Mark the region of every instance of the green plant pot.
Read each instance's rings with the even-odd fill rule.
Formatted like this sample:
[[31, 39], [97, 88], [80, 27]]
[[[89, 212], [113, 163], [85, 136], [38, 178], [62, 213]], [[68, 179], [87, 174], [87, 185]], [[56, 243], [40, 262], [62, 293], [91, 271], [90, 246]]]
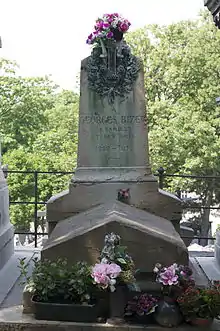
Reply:
[[47, 303], [35, 301], [33, 296], [32, 301], [35, 318], [38, 320], [50, 320], [63, 321], [76, 322], [93, 323], [98, 321], [99, 315], [99, 309], [97, 305], [87, 305], [73, 304], [51, 303]]

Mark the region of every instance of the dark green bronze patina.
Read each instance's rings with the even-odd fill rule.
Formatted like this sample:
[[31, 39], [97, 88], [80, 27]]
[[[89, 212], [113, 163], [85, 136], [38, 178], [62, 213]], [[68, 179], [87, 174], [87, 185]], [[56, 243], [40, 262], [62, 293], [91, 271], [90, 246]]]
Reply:
[[105, 48], [103, 52], [103, 47], [95, 47], [92, 52], [91, 56], [89, 58], [87, 67], [89, 87], [103, 98], [107, 98], [109, 103], [113, 104], [116, 97], [120, 97], [123, 101], [127, 94], [132, 91], [133, 85], [137, 77], [138, 73], [140, 69], [140, 63], [139, 59], [132, 55], [130, 49], [127, 44], [123, 40], [119, 43], [114, 43], [105, 44]]

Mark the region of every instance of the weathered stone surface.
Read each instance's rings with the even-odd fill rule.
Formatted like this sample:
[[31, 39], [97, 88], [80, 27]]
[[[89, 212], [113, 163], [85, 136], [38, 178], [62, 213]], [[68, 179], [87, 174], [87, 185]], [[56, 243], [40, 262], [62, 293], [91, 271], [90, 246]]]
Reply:
[[134, 85], [133, 91], [129, 93], [125, 99], [116, 98], [113, 105], [109, 104], [107, 100], [101, 99], [96, 93], [89, 89], [88, 84], [87, 70], [86, 70], [88, 58], [82, 61], [81, 71], [79, 129], [78, 161], [76, 172], [70, 184], [69, 190], [52, 197], [48, 202], [47, 207], [47, 218], [49, 225], [49, 234], [51, 233], [57, 222], [77, 213], [85, 211], [99, 204], [105, 203], [110, 200], [117, 200], [118, 189], [130, 189], [130, 204], [136, 207], [168, 219], [172, 221], [177, 231], [179, 231], [179, 222], [181, 218], [181, 205], [180, 201], [176, 196], [158, 189], [158, 184], [156, 178], [152, 175], [149, 163], [145, 99], [144, 80], [143, 69], [140, 70], [138, 77]]
[[179, 222], [181, 218], [181, 202], [176, 196], [162, 190], [158, 190], [157, 184], [154, 180], [150, 180], [147, 182], [119, 182], [111, 183], [107, 182], [101, 183], [84, 183], [70, 184], [70, 191], [65, 191], [50, 199], [47, 204], [47, 218], [49, 222], [49, 233], [51, 233], [57, 222], [77, 213], [85, 211], [99, 204], [105, 203], [108, 201], [117, 200], [118, 189], [130, 189], [130, 203], [131, 205], [141, 209], [146, 210], [152, 213], [172, 221], [177, 231], [179, 231]]
[[89, 89], [88, 84], [87, 66], [88, 58], [82, 60], [81, 69], [81, 80], [80, 84], [81, 88], [80, 109], [79, 116], [79, 137], [77, 170], [72, 182], [80, 181], [99, 180], [112, 180], [119, 179], [123, 176], [135, 180], [141, 177], [151, 174], [149, 163], [147, 140], [146, 113], [144, 83], [144, 77], [143, 70], [141, 70], [131, 92], [124, 99], [116, 98], [113, 105], [109, 104], [108, 100], [100, 98], [95, 92]]
[[216, 235], [215, 250], [215, 258], [217, 263], [218, 263], [220, 269], [220, 231], [217, 231]]
[[2, 170], [0, 165], [0, 270], [10, 258], [14, 252], [14, 232], [12, 224], [10, 223], [9, 214], [9, 193], [7, 184]]
[[[103, 324], [83, 323], [63, 322], [55, 321], [43, 321], [35, 320], [32, 315], [22, 315], [22, 307], [17, 306], [15, 307], [8, 308], [0, 311], [0, 330], [5, 331], [19, 331], [17, 330], [27, 331], [79, 331], [139, 331], [146, 330], [151, 331], [169, 331], [171, 328], [166, 328], [155, 325], [142, 326], [132, 325], [126, 325], [126, 324], [118, 326], [116, 325]], [[177, 328], [172, 328], [173, 331], [201, 331], [201, 327], [199, 328], [193, 326], [185, 325], [181, 325]], [[210, 328], [204, 329], [207, 331], [220, 331], [220, 322], [216, 320]]]
[[[169, 263], [176, 262], [187, 263], [188, 259], [187, 249], [177, 233], [180, 229], [179, 224], [181, 217], [181, 201], [175, 196], [158, 188], [157, 179], [152, 175], [149, 161], [149, 157], [146, 118], [144, 79], [143, 67], [140, 71], [132, 89], [124, 98], [116, 97], [113, 103], [109, 103], [107, 99], [101, 97], [89, 88], [87, 67], [88, 57], [82, 61], [81, 68], [79, 127], [79, 138], [77, 168], [68, 190], [53, 197], [47, 202], [47, 217], [50, 238], [45, 245], [42, 256], [47, 258], [66, 257], [71, 261], [84, 259], [92, 263], [96, 261], [106, 233], [112, 231], [121, 235], [131, 252], [137, 266], [151, 270], [156, 262]], [[115, 203], [118, 197], [118, 192], [122, 189], [129, 190], [129, 203], [131, 207]], [[148, 258], [140, 254], [144, 249], [147, 253]], [[124, 214], [124, 218], [120, 216], [119, 208]], [[109, 206], [108, 201], [115, 201]], [[80, 256], [79, 251], [75, 248], [80, 246]], [[95, 214], [98, 209], [99, 215]], [[105, 215], [110, 213], [111, 217]]]
[[99, 256], [105, 234], [113, 232], [119, 234], [134, 260], [137, 267], [144, 271], [151, 272], [156, 262], [162, 262], [165, 264], [170, 264], [175, 262], [184, 264], [188, 264], [188, 252], [182, 240], [175, 230], [171, 222], [167, 220], [146, 212], [119, 202], [110, 202], [99, 206], [80, 214], [66, 219], [58, 223], [55, 228], [42, 251], [42, 258], [55, 260], [59, 257], [66, 257], [72, 263], [82, 259], [92, 264], [96, 262]]

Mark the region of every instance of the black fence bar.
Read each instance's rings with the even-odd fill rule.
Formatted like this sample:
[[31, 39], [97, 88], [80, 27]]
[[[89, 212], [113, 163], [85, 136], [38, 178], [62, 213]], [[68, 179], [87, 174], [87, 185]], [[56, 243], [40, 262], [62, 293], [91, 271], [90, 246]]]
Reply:
[[[3, 170], [6, 176], [9, 174], [32, 174], [34, 178], [34, 201], [11, 201], [10, 199], [10, 204], [19, 204], [34, 205], [34, 232], [30, 232], [15, 231], [15, 234], [19, 234], [34, 235], [34, 244], [37, 248], [37, 238], [39, 234], [43, 236], [49, 234], [46, 232], [37, 232], [38, 226], [38, 205], [46, 205], [46, 202], [38, 201], [38, 186], [39, 174], [60, 175], [73, 175], [76, 171], [39, 171], [35, 170], [31, 171], [27, 170], [28, 171], [16, 170]], [[196, 179], [202, 180], [205, 179], [209, 180], [218, 179], [220, 182], [220, 176], [202, 175], [177, 174], [170, 174], [166, 173], [164, 168], [160, 167], [157, 172], [153, 175], [158, 177], [159, 188], [162, 189], [164, 188], [164, 179], [170, 177]], [[190, 206], [184, 205], [183, 208], [186, 209], [208, 209], [219, 210], [220, 207], [213, 206], [209, 207], [196, 205], [197, 206]], [[188, 237], [184, 236], [183, 239], [196, 239], [215, 240], [215, 238], [194, 236], [195, 237]], [[181, 199], [181, 190], [178, 188], [175, 194]], [[128, 182], [133, 182], [132, 180]], [[120, 181], [122, 183], [124, 182]]]
[[35, 236], [34, 234], [35, 247], [37, 247], [37, 238], [38, 222], [37, 212], [38, 210], [38, 173], [36, 170], [34, 173], [34, 197], [35, 201], [33, 202], [35, 202], [34, 207], [34, 228]]

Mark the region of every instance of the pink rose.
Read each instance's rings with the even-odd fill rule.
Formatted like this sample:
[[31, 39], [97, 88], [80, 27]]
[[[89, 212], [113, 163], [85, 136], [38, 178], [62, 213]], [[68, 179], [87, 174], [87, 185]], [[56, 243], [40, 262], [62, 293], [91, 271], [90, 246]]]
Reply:
[[128, 23], [124, 22], [119, 25], [119, 30], [122, 32], [126, 32], [129, 28], [129, 27]]

